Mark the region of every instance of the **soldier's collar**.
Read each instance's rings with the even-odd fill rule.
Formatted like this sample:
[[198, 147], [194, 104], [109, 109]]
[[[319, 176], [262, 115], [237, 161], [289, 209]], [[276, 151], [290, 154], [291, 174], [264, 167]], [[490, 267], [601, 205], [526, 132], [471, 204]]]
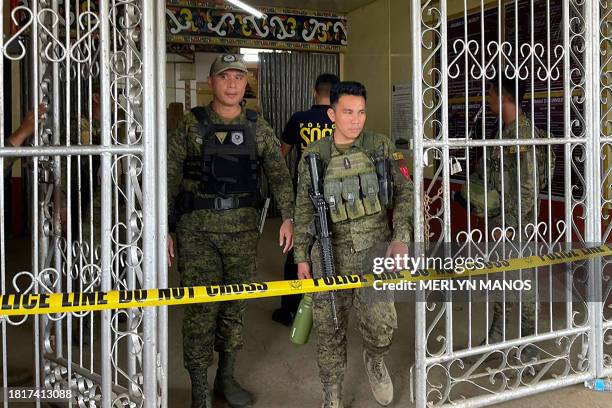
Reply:
[[531, 123], [528, 117], [522, 112], [516, 117], [516, 119], [515, 120], [508, 124], [504, 123], [503, 127], [503, 131], [508, 131], [515, 128], [520, 125], [524, 123], [526, 123], [530, 124]]
[[[363, 131], [362, 132], [358, 138], [353, 141], [350, 145], [347, 151], [354, 148], [361, 148], [363, 143], [362, 141]], [[337, 155], [341, 155], [342, 153], [337, 149], [334, 136], [333, 136], [329, 138], [332, 146], [332, 156]]]

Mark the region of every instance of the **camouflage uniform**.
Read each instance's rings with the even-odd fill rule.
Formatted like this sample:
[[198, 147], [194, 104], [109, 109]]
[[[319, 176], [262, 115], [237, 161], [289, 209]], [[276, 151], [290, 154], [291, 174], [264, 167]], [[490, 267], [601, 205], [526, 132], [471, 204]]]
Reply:
[[[90, 169], [88, 156], [82, 156], [80, 160], [81, 175], [82, 219], [78, 219], [77, 187], [78, 183], [78, 159], [75, 155], [71, 160], [71, 186], [67, 185], [66, 159], [62, 163], [62, 187], [63, 199], [66, 200], [68, 188], [72, 188], [71, 198], [73, 234], [72, 239], [77, 240], [79, 231], [76, 222], [80, 222], [82, 229], [82, 242], [88, 243], [89, 249], [95, 251], [96, 247], [100, 245], [101, 235], [100, 225], [101, 209], [100, 166], [100, 157], [93, 154], [91, 170], [92, 193], [90, 196]], [[81, 145], [100, 145], [101, 127], [99, 120], [93, 119], [91, 124], [87, 118], [81, 116], [80, 132], [77, 118], [73, 117], [70, 124], [70, 142], [72, 146]], [[122, 206], [119, 210], [120, 217], [124, 216], [125, 210]], [[89, 238], [93, 227], [93, 243]], [[90, 225], [90, 216], [93, 216], [93, 225]], [[62, 207], [66, 208], [65, 200]]]
[[[522, 240], [526, 241], [525, 227], [527, 223], [537, 223], [537, 214], [534, 206], [539, 206], [538, 194], [540, 181], [536, 170], [533, 166], [534, 156], [534, 149], [529, 145], [503, 147], [503, 193], [505, 223], [504, 228], [512, 227], [516, 234], [522, 233]], [[490, 147], [487, 151], [487, 183], [489, 189], [497, 191], [501, 198], [502, 192], [502, 174], [501, 151], [500, 147]], [[514, 122], [505, 126], [502, 131], [502, 139], [516, 139], [518, 132], [518, 139], [528, 139], [532, 137], [532, 125], [530, 120], [522, 113]], [[502, 217], [500, 215], [489, 219], [489, 229], [491, 230], [496, 227], [502, 227]], [[483, 177], [484, 166], [479, 168], [479, 174]], [[517, 158], [517, 149], [520, 154], [520, 170]], [[520, 218], [522, 231], [518, 231]], [[521, 199], [520, 208], [518, 200], [519, 194]], [[520, 173], [520, 187], [517, 182]], [[538, 137], [537, 129], [534, 137]]]
[[[543, 165], [541, 157], [542, 148], [523, 145], [504, 147], [503, 152], [503, 205], [505, 221], [502, 225], [502, 214], [489, 219], [489, 230], [499, 227], [507, 229], [511, 227], [515, 234], [513, 240], [518, 242], [517, 235], [521, 234], [522, 243], [528, 242], [528, 233], [532, 234], [534, 230], [525, 230], [525, 226], [529, 223], [537, 225], [537, 216], [540, 201], [538, 195], [541, 183], [545, 181], [541, 169], [534, 168], [534, 150], [540, 167]], [[497, 192], [501, 201], [502, 193], [502, 174], [501, 151], [500, 146], [487, 149], [487, 182], [488, 188]], [[541, 136], [541, 130], [532, 127], [532, 122], [522, 112], [517, 119], [503, 128], [501, 138], [506, 139], [521, 139], [528, 139], [532, 137], [532, 128], [536, 137]], [[535, 331], [535, 314], [536, 310], [535, 291], [522, 292], [521, 329], [521, 336], [533, 335]], [[490, 341], [494, 342], [502, 340], [502, 328], [503, 304], [497, 300], [494, 304], [493, 320], [490, 331]], [[506, 303], [506, 327], [508, 327], [511, 314], [511, 304], [519, 301], [513, 297], [508, 297]], [[522, 279], [536, 279], [532, 271], [523, 271]], [[484, 166], [479, 169], [479, 175], [483, 178]], [[520, 165], [517, 158], [517, 150], [520, 157]], [[517, 181], [520, 173], [520, 187]], [[519, 230], [519, 218], [521, 222], [521, 230]], [[518, 196], [521, 200], [519, 205]]]
[[[310, 144], [304, 151], [304, 157], [309, 153], [320, 153], [325, 149], [331, 152], [331, 157], [347, 154], [352, 148], [366, 150], [363, 139], [372, 138], [368, 146], [384, 147], [385, 157], [392, 159], [391, 169], [393, 180], [394, 199], [390, 206], [394, 208], [393, 219], [393, 231], [390, 231], [387, 213], [385, 209], [375, 214], [364, 216], [358, 219], [348, 220], [330, 224], [331, 228], [336, 271], [338, 275], [372, 272], [363, 270], [364, 260], [372, 247], [381, 241], [390, 239], [410, 243], [412, 231], [412, 183], [404, 177], [400, 169], [402, 157], [396, 152], [394, 145], [386, 136], [364, 131], [348, 150], [342, 153], [336, 147], [332, 138], [325, 138]], [[342, 382], [346, 365], [347, 325], [351, 305], [355, 306], [365, 349], [373, 355], [384, 356], [389, 350], [392, 340], [393, 330], [397, 328], [397, 320], [395, 308], [392, 301], [365, 302], [365, 290], [336, 291], [336, 304], [339, 329], [335, 328], [328, 293], [316, 294], [314, 298], [313, 320], [318, 332], [318, 362], [321, 380], [324, 385], [338, 384]], [[314, 216], [314, 210], [308, 194], [311, 182], [307, 163], [303, 157], [299, 164], [299, 179], [297, 191], [295, 218], [295, 263], [311, 261], [308, 251], [310, 240], [309, 228]], [[318, 252], [314, 251], [312, 260], [313, 273], [316, 277], [322, 273], [317, 267]], [[368, 149], [367, 154], [376, 153]]]
[[[182, 284], [186, 286], [239, 283], [252, 280], [255, 266], [258, 235], [259, 210], [251, 207], [223, 210], [199, 209], [181, 215], [176, 226], [178, 253], [178, 267], [182, 277]], [[213, 350], [229, 352], [239, 349], [242, 345], [242, 317], [245, 306], [243, 300], [230, 302], [212, 303], [186, 306], [183, 328], [183, 341], [184, 363], [187, 369], [207, 368], [212, 361]], [[178, 194], [183, 190], [205, 198], [200, 192], [200, 181], [183, 177], [183, 165], [187, 156], [201, 156], [201, 138], [196, 117], [189, 112], [170, 134], [168, 142], [168, 208], [171, 215], [174, 211]], [[269, 124], [259, 116], [256, 123], [256, 139], [257, 155], [261, 161], [284, 219], [292, 218], [294, 198], [288, 169], [280, 154], [280, 144]], [[227, 122], [208, 106], [206, 110], [211, 123], [231, 125], [246, 123], [246, 113], [244, 109], [238, 117]]]
[[[76, 155], [71, 158], [70, 171], [70, 185], [68, 185], [67, 168], [67, 160], [62, 158], [61, 179], [62, 207], [71, 212], [72, 240], [73, 247], [77, 242], [79, 246], [73, 259], [73, 268], [77, 268], [81, 263], [86, 266], [79, 270], [79, 274], [72, 282], [73, 291], [79, 291], [80, 285], [86, 286], [85, 268], [100, 267], [99, 250], [101, 243], [101, 207], [100, 156], [91, 155], [92, 165], [89, 165], [89, 156], [81, 156], [80, 160], [81, 194], [81, 215], [79, 219], [78, 180], [79, 159]], [[90, 125], [90, 120], [82, 115], [80, 122], [80, 131], [78, 116], [72, 116], [70, 123], [70, 146], [84, 145], [99, 145], [101, 137], [101, 126], [99, 120], [93, 118]], [[93, 334], [96, 339], [99, 322], [88, 315], [73, 323], [72, 344], [80, 344], [80, 326], [83, 333], [82, 342], [85, 347], [90, 346], [90, 327], [94, 325]], [[70, 188], [71, 194], [71, 208], [67, 208], [67, 194]], [[100, 284], [99, 282], [92, 286], [91, 290], [99, 290]], [[119, 211], [120, 217], [124, 216], [125, 210], [122, 206]], [[90, 193], [90, 174], [92, 184]], [[67, 230], [62, 233], [67, 237]], [[67, 229], [67, 224], [62, 227]], [[119, 239], [125, 240], [125, 236]]]

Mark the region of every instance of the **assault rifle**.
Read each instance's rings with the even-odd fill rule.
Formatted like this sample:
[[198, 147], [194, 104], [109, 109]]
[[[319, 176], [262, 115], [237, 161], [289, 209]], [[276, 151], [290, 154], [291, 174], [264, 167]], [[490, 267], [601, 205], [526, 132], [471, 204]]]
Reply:
[[[319, 154], [311, 153], [306, 156], [306, 160], [308, 164], [311, 178], [311, 186], [309, 193], [311, 199], [315, 210], [315, 226], [318, 246], [320, 250], [321, 268], [324, 277], [336, 277], [331, 236], [328, 221], [327, 204], [323, 195], [322, 190], [321, 181], [319, 177], [320, 159]], [[329, 294], [330, 296], [333, 317], [336, 330], [339, 327], [337, 314], [335, 292], [330, 290]]]

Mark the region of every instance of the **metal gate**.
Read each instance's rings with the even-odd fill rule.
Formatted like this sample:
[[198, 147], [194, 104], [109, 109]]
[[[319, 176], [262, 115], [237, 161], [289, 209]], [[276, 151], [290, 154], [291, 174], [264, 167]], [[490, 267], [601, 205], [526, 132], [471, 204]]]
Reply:
[[[413, 49], [414, 161], [415, 202], [425, 204], [414, 211], [417, 254], [443, 247], [454, 241], [460, 249], [493, 260], [524, 257], [553, 250], [610, 241], [612, 123], [612, 2], [605, 0], [548, 0], [482, 1], [412, 0], [411, 28]], [[416, 307], [416, 363], [411, 373], [417, 406], [483, 406], [557, 388], [612, 374], [612, 325], [610, 309], [612, 286], [609, 257], [590, 261], [568, 263], [562, 268], [551, 267], [518, 271], [516, 276], [533, 276], [536, 298], [492, 299], [487, 292], [479, 302], [454, 299], [453, 292], [419, 292]], [[503, 138], [503, 117], [496, 124], [488, 120], [497, 118], [487, 108], [486, 96], [491, 80], [501, 85], [501, 72], [516, 83], [527, 82], [527, 96], [522, 109], [534, 124], [528, 138]], [[512, 225], [508, 209], [526, 200], [520, 165], [516, 175], [487, 167], [487, 154], [497, 149], [503, 158], [521, 161], [520, 151], [533, 152], [531, 165], [537, 168], [536, 149], [542, 149], [549, 165], [553, 160], [557, 165], [545, 171], [546, 187], [535, 186], [535, 216], [523, 220], [519, 212], [518, 225]], [[476, 165], [484, 166], [484, 186], [497, 170], [501, 175], [501, 225], [492, 224], [487, 210], [488, 194], [484, 194], [485, 217], [473, 217], [469, 197]], [[494, 308], [503, 314], [501, 340], [494, 340], [488, 335]], [[468, 189], [467, 212], [453, 200], [458, 188]], [[526, 321], [535, 328], [533, 334], [521, 333]], [[511, 188], [519, 193], [509, 201], [503, 190]], [[536, 127], [543, 130], [547, 137], [536, 137]], [[528, 349], [535, 351], [531, 358], [525, 357]]]
[[[15, 157], [26, 158], [30, 201], [28, 205], [31, 223], [31, 270], [20, 272], [5, 269], [6, 239], [4, 235], [4, 219], [0, 219], [0, 256], [2, 293], [81, 292], [83, 301], [96, 291], [167, 287], [166, 249], [165, 112], [165, 3], [161, 1], [127, 0], [35, 0], [23, 2], [12, 10], [3, 10], [0, 1], [0, 15], [10, 14], [12, 28], [0, 26], [0, 32], [13, 32], [4, 40], [0, 35], [0, 48], [6, 58], [21, 66], [29, 89], [23, 90], [40, 121], [36, 122], [31, 147], [0, 147], [0, 163]], [[2, 319], [2, 385], [6, 388], [10, 380], [11, 351], [20, 338], [18, 331], [31, 324], [34, 331], [34, 386], [71, 389], [77, 400], [69, 406], [138, 407], [167, 406], [167, 308], [151, 308]], [[0, 99], [6, 90], [0, 85]], [[6, 205], [0, 195], [0, 209]], [[4, 191], [4, 177], [0, 186]]]
[[[610, 240], [612, 123], [612, 4], [607, 0], [448, 1], [444, 0], [412, 0], [412, 12], [415, 203], [425, 203], [414, 211], [416, 247], [420, 253], [454, 242], [491, 260], [525, 256], [579, 243], [585, 245]], [[4, 56], [27, 67], [30, 103], [37, 118], [39, 102], [49, 107], [35, 127], [32, 147], [0, 147], [0, 164], [12, 157], [29, 157], [32, 269], [20, 272], [5, 270], [6, 244], [4, 228], [0, 228], [1, 290], [5, 293], [77, 292], [92, 293], [101, 290], [166, 287], [165, 128], [165, 6], [163, 1], [120, 0], [81, 1], [36, 0], [15, 8], [10, 15], [15, 32], [0, 44]], [[562, 272], [551, 267], [534, 276], [540, 290], [534, 299], [521, 299], [510, 306], [520, 311], [532, 305], [534, 334], [521, 336], [522, 313], [512, 314], [504, 299], [470, 303], [456, 302], [452, 293], [419, 292], [416, 307], [416, 363], [412, 374], [417, 405], [483, 406], [612, 374], [612, 317], [608, 305], [612, 299], [611, 259], [569, 263]], [[20, 340], [12, 333], [31, 324], [34, 331], [34, 385], [70, 388], [77, 394], [77, 406], [167, 406], [167, 315], [164, 308], [2, 319], [2, 383], [8, 386], [11, 344]], [[545, 149], [548, 162], [555, 160], [561, 167], [546, 173], [547, 185], [536, 192], [543, 202], [533, 219], [519, 220], [517, 229], [504, 222], [505, 207], [512, 204], [501, 200], [502, 226], [489, 226], [487, 215], [479, 222], [467, 208], [466, 225], [459, 225], [451, 191], [470, 181], [475, 152], [481, 150], [486, 173], [487, 148], [510, 149], [514, 146]], [[486, 131], [502, 131], [502, 124], [488, 125], [485, 98], [487, 83], [503, 70], [511, 79], [531, 80], [526, 113], [533, 118], [539, 108], [547, 138], [514, 139], [486, 138]], [[504, 321], [501, 342], [489, 340], [490, 311], [498, 301]], [[464, 22], [462, 34], [449, 41], [449, 6]], [[482, 131], [470, 134], [471, 102], [484, 109], [479, 119]], [[492, 37], [471, 38], [470, 21], [474, 15], [480, 32], [497, 25]], [[553, 275], [561, 275], [563, 301], [552, 302]], [[452, 104], [464, 106], [463, 126], [451, 124], [453, 113]], [[528, 12], [529, 35], [521, 37], [521, 18]], [[550, 14], [558, 2], [561, 6], [557, 30]], [[555, 132], [554, 108], [561, 109], [561, 130]], [[527, 360], [522, 354], [530, 346], [538, 351], [537, 357]], [[585, 297], [575, 296], [574, 289], [582, 284], [587, 290]], [[520, 183], [519, 178], [501, 181], [502, 187]], [[502, 362], [491, 365], [486, 361], [495, 354]], [[451, 88], [464, 96], [449, 99]], [[507, 314], [519, 317], [505, 325]], [[0, 100], [6, 91], [0, 83]], [[535, 27], [544, 34], [536, 38]]]

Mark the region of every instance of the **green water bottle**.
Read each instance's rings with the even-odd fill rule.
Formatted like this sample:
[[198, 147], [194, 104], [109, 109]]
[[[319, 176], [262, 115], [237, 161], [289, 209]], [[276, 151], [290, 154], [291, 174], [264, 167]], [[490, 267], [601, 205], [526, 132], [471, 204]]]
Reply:
[[303, 345], [307, 343], [310, 335], [313, 321], [312, 301], [313, 302], [312, 294], [308, 293], [303, 296], [303, 298], [299, 305], [293, 324], [291, 332], [291, 342], [297, 345]]

